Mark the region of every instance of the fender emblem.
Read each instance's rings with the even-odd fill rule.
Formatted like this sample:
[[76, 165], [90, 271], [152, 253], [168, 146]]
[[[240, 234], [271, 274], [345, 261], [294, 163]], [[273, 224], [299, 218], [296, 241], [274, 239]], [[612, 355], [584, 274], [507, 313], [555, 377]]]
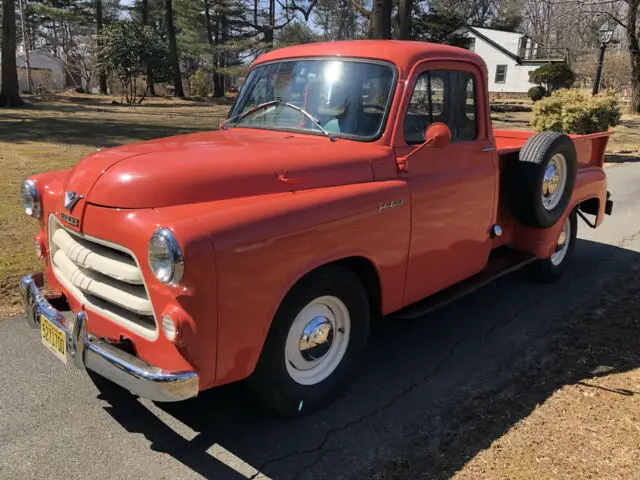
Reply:
[[60, 212], [60, 215], [61, 219], [70, 224], [76, 227], [79, 227], [80, 221], [79, 219], [66, 214], [64, 212]]
[[64, 196], [64, 208], [71, 212], [74, 207], [78, 201], [85, 197], [81, 196], [83, 195], [79, 195], [73, 190], [69, 191], [65, 191]]
[[392, 200], [394, 201], [390, 201], [384, 202], [379, 204], [378, 208], [378, 212], [382, 212], [382, 211], [402, 206], [404, 204], [404, 200]]

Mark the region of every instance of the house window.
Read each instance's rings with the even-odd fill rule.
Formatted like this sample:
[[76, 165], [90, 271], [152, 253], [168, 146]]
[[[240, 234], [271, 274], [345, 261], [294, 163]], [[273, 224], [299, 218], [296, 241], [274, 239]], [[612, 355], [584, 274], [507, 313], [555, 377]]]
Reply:
[[404, 139], [409, 144], [418, 144], [424, 142], [424, 133], [427, 126], [436, 122], [443, 122], [451, 129], [452, 142], [469, 141], [477, 138], [475, 77], [471, 72], [440, 70], [434, 70], [420, 75], [416, 82], [404, 122]]
[[469, 41], [468, 46], [468, 50], [472, 52], [475, 52], [475, 48], [476, 40], [475, 38], [469, 38], [468, 41]]
[[496, 70], [495, 79], [495, 83], [506, 83], [507, 65], [497, 65]]
[[526, 36], [522, 36], [519, 41], [518, 54], [521, 57], [526, 59], [527, 53], [526, 51], [527, 49], [528, 38]]

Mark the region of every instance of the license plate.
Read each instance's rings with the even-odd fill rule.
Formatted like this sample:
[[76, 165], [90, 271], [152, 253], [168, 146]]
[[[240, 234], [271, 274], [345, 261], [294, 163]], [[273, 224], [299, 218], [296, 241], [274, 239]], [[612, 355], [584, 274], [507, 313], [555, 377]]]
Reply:
[[46, 319], [43, 315], [40, 319], [41, 331], [41, 339], [43, 344], [57, 357], [66, 364], [66, 345], [67, 345], [65, 332]]

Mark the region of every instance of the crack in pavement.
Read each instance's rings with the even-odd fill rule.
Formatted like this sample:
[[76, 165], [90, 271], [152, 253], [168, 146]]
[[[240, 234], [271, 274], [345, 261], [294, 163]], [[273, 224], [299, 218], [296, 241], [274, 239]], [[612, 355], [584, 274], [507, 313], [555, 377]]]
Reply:
[[[265, 468], [289, 459], [304, 455], [316, 453], [314, 460], [304, 467], [293, 477], [298, 480], [304, 471], [316, 465], [321, 459], [320, 453], [333, 435], [346, 430], [372, 417], [394, 405], [399, 400], [412, 392], [431, 378], [450, 360], [454, 357], [459, 346], [463, 343], [470, 340], [486, 340], [499, 329], [508, 325], [518, 318], [522, 313], [538, 305], [540, 300], [550, 297], [547, 293], [540, 295], [508, 317], [505, 321], [493, 324], [483, 333], [460, 338], [452, 344], [447, 353], [430, 371], [418, 380], [398, 392], [385, 403], [377, 407], [368, 413], [337, 427], [333, 427], [326, 431], [322, 439], [316, 446], [288, 453], [269, 459], [262, 463], [255, 474], [248, 478], [254, 480], [260, 475], [265, 475], [263, 472]], [[600, 258], [599, 260], [591, 264], [581, 272], [573, 276], [562, 284], [561, 288], [557, 289], [552, 297], [557, 297], [576, 281], [608, 259]], [[620, 247], [640, 236], [640, 230], [632, 235], [624, 238], [615, 245]], [[575, 309], [563, 313], [568, 314]]]

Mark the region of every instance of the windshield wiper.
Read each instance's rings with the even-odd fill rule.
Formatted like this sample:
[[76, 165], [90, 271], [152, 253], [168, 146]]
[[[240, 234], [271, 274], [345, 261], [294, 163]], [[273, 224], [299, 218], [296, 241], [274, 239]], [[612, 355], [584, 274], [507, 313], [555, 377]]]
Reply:
[[240, 114], [234, 116], [225, 121], [221, 127], [224, 131], [229, 127], [231, 123], [236, 123], [246, 117], [256, 112], [273, 105], [277, 106], [280, 105], [284, 105], [297, 111], [306, 117], [326, 136], [333, 142], [337, 139], [323, 128], [319, 122], [308, 112], [302, 108], [288, 102], [286, 102], [281, 99], [275, 99], [258, 105]]
[[337, 139], [333, 136], [321, 126], [317, 119], [316, 119], [308, 112], [302, 108], [290, 103], [286, 102], [281, 102], [281, 104], [292, 108], [308, 118], [314, 125], [318, 127], [318, 129], [322, 131], [322, 133], [330, 139], [330, 141], [335, 142]]
[[281, 99], [275, 99], [255, 106], [246, 111], [236, 115], [224, 121], [221, 127], [224, 130], [228, 129], [228, 128], [232, 123], [236, 123], [246, 117], [254, 113], [270, 106], [275, 105], [281, 103]]

